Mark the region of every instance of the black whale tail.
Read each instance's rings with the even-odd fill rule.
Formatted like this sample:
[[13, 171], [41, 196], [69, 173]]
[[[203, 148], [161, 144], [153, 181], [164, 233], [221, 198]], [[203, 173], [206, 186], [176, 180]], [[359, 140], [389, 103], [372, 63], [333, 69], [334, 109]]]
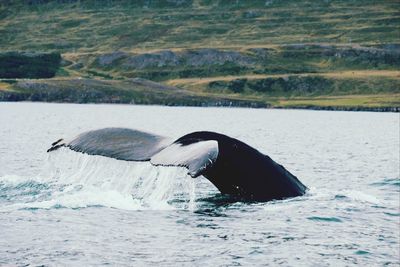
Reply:
[[299, 179], [288, 171], [281, 165], [272, 160], [271, 158], [248, 145], [238, 140], [225, 135], [213, 132], [196, 132], [183, 136], [174, 142], [184, 145], [213, 140], [218, 142], [218, 156], [213, 164], [200, 173], [213, 183], [219, 189], [221, 193], [232, 195], [242, 199], [260, 201], [267, 201], [275, 199], [280, 199], [299, 196], [305, 194], [307, 187], [302, 184]]
[[296, 177], [269, 157], [248, 145], [234, 138], [214, 132], [196, 132], [185, 135], [173, 142], [167, 138], [135, 130], [120, 128], [106, 128], [81, 134], [70, 142], [65, 142], [61, 139], [53, 143], [48, 153], [64, 146], [76, 151], [92, 155], [99, 155], [129, 161], [150, 161], [152, 165], [173, 166], [181, 166], [188, 169], [188, 174], [194, 178], [202, 175], [212, 182], [221, 192], [244, 200], [257, 201], [266, 201], [303, 195], [307, 189]]

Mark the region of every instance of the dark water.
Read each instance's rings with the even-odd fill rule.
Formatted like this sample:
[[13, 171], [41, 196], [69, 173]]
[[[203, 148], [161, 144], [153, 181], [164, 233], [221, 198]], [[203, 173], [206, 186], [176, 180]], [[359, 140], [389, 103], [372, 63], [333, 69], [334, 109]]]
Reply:
[[[237, 109], [217, 108], [184, 108], [112, 105], [80, 105], [13, 103], [0, 103], [0, 265], [62, 265], [67, 266], [98, 265], [141, 266], [157, 265], [166, 266], [346, 266], [350, 265], [373, 266], [400, 266], [400, 241], [399, 114], [388, 113]], [[304, 197], [266, 203], [233, 203], [222, 195], [204, 178], [190, 179], [181, 168], [155, 168], [145, 163], [131, 163], [95, 156], [88, 156], [64, 150], [49, 154], [45, 152], [51, 143], [61, 137], [71, 137], [83, 131], [109, 126], [134, 128], [174, 137], [198, 130], [217, 131], [242, 140], [257, 148], [285, 166], [311, 189]]]

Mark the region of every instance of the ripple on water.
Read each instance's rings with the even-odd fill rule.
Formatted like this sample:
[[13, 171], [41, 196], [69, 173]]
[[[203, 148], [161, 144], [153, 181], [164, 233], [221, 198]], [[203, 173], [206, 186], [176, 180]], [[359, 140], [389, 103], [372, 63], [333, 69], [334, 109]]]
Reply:
[[342, 220], [336, 217], [327, 217], [311, 216], [313, 217], [308, 217], [306, 218], [313, 221], [330, 222], [340, 222], [338, 223], [342, 222]]
[[370, 252], [363, 250], [358, 250], [354, 253], [357, 255], [366, 255], [370, 254]]
[[377, 182], [372, 183], [369, 185], [381, 187], [382, 186], [391, 186], [399, 188], [400, 186], [400, 178], [386, 178], [382, 180]]
[[400, 213], [385, 212], [384, 213], [385, 215], [397, 217], [400, 216]]

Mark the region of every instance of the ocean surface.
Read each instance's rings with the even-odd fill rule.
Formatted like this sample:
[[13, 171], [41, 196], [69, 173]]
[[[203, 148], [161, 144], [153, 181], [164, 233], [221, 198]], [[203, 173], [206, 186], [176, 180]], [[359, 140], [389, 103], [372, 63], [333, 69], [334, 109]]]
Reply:
[[[400, 266], [400, 158], [400, 114], [389, 113], [221, 108], [170, 107], [121, 105], [92, 105], [25, 103], [0, 103], [0, 266], [98, 266], [102, 265], [131, 266]], [[297, 176], [309, 189], [305, 196], [266, 203], [252, 203], [232, 202], [221, 194], [203, 177], [193, 179], [186, 175], [186, 170], [178, 167], [155, 167], [145, 162], [136, 163], [80, 154], [64, 148], [52, 153], [45, 153], [51, 143], [62, 137], [70, 138], [82, 132], [104, 127], [128, 127], [175, 138], [197, 130], [216, 131], [239, 139], [267, 154]]]

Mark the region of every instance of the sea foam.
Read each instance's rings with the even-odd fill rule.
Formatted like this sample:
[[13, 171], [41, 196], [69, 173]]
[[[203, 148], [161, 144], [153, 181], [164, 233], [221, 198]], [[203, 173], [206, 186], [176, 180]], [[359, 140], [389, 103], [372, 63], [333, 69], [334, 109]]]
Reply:
[[[24, 203], [10, 203], [0, 209], [4, 211], [23, 208], [42, 208], [46, 209], [56, 207], [79, 208], [93, 206], [103, 206], [113, 208], [132, 210], [149, 209], [163, 210], [168, 209], [194, 209], [196, 194], [195, 185], [196, 181], [187, 175], [187, 169], [180, 167], [162, 167], [154, 166], [147, 162], [131, 162], [117, 160], [100, 156], [95, 156], [78, 153], [63, 148], [49, 154], [40, 173], [34, 177], [25, 177], [14, 175], [8, 175], [0, 177], [0, 184], [4, 190], [22, 190], [21, 185], [30, 186], [37, 184], [45, 184], [52, 188], [51, 194], [46, 197], [33, 196], [31, 200]], [[29, 181], [35, 181], [35, 183], [26, 183]], [[7, 191], [2, 194], [8, 195]], [[22, 191], [27, 192], [26, 188]]]

